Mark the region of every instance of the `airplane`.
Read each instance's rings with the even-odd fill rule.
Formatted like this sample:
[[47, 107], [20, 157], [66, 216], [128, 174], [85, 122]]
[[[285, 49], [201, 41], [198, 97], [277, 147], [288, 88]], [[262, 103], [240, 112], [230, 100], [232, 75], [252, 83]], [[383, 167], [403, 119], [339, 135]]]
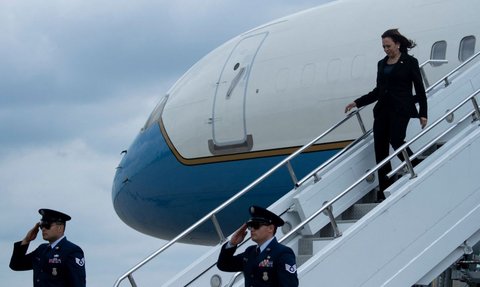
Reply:
[[[432, 83], [475, 53], [476, 39], [480, 37], [479, 0], [473, 0], [335, 0], [316, 7], [275, 20], [236, 36], [209, 53], [190, 68], [159, 101], [129, 148], [124, 152], [113, 181], [112, 200], [116, 213], [126, 224], [140, 232], [166, 240], [173, 238], [235, 194], [287, 156], [345, 117], [344, 111], [345, 104], [375, 88], [376, 63], [384, 56], [380, 36], [386, 29], [399, 28], [400, 32], [418, 44], [410, 53], [422, 63], [431, 60], [438, 60], [423, 66], [425, 82]], [[219, 214], [217, 218], [226, 234], [230, 234], [248, 217], [247, 207], [254, 204], [267, 207], [295, 187], [286, 167], [274, 174]], [[360, 128], [353, 123], [333, 136], [326, 138], [292, 162], [297, 177], [301, 177], [345, 147], [361, 134]], [[185, 243], [207, 245], [218, 243], [218, 238], [213, 225], [206, 224], [181, 240]], [[364, 125], [371, 128], [372, 114], [368, 110], [363, 115], [369, 117]], [[412, 120], [410, 124], [419, 124]]]

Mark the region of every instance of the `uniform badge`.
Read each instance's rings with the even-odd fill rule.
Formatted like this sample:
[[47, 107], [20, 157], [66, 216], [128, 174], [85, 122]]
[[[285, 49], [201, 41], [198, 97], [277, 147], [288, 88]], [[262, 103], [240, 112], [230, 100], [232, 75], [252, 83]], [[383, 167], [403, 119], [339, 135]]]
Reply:
[[52, 259], [51, 257], [48, 261], [48, 263], [53, 264], [61, 264], [62, 262], [61, 257], [60, 259], [58, 254], [55, 254]]
[[80, 266], [84, 266], [85, 262], [85, 259], [83, 258], [79, 259], [81, 258], [75, 258], [75, 260], [76, 264]]
[[290, 273], [292, 273], [292, 274], [296, 272], [297, 270], [296, 264], [290, 266], [289, 264], [285, 264], [285, 270]]
[[260, 262], [258, 266], [261, 267], [273, 267], [273, 262], [268, 259], [264, 259], [264, 260]]
[[59, 273], [57, 273], [57, 268], [52, 268], [52, 275], [55, 276]]
[[268, 272], [263, 272], [263, 274], [262, 278], [264, 281], [268, 281], [269, 277], [268, 276]]

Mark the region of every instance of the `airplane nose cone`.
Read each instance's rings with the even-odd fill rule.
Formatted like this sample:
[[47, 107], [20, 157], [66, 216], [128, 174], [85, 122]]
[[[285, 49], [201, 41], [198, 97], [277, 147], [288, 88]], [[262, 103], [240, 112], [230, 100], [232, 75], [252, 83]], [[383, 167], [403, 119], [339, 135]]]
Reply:
[[159, 237], [158, 231], [152, 223], [152, 218], [157, 219], [159, 214], [159, 210], [158, 205], [162, 197], [162, 189], [156, 188], [163, 186], [156, 183], [159, 179], [163, 179], [161, 169], [158, 165], [162, 163], [165, 152], [166, 145], [162, 143], [158, 126], [154, 125], [148, 129], [139, 133], [134, 141], [125, 153], [116, 170], [112, 188], [112, 197], [114, 208], [119, 217], [129, 226], [141, 232]]

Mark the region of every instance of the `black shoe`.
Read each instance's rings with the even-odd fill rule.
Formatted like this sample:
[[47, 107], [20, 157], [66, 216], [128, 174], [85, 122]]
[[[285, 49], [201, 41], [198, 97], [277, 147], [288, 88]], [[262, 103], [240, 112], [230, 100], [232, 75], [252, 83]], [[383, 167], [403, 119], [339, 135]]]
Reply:
[[379, 190], [378, 189], [376, 195], [376, 199], [375, 203], [380, 203], [386, 199], [386, 198], [383, 191]]

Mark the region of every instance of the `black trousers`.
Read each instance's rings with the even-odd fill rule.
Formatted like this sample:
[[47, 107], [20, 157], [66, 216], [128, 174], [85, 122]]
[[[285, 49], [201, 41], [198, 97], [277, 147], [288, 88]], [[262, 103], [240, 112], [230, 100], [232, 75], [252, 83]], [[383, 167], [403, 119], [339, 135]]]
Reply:
[[[374, 137], [374, 142], [375, 156], [377, 164], [389, 156], [389, 146], [391, 145], [394, 150], [397, 149], [405, 143], [406, 132], [410, 118], [408, 117], [400, 116], [394, 113], [386, 113], [374, 119], [373, 129]], [[387, 175], [392, 169], [390, 161], [378, 170], [379, 187], [380, 191], [376, 198], [379, 200], [385, 199], [384, 190], [390, 186], [393, 182], [392, 178], [387, 178]], [[403, 153], [399, 153], [398, 158], [403, 161], [404, 161]], [[413, 153], [408, 147], [407, 152], [410, 157]], [[418, 163], [415, 159], [411, 164], [415, 165]]]

